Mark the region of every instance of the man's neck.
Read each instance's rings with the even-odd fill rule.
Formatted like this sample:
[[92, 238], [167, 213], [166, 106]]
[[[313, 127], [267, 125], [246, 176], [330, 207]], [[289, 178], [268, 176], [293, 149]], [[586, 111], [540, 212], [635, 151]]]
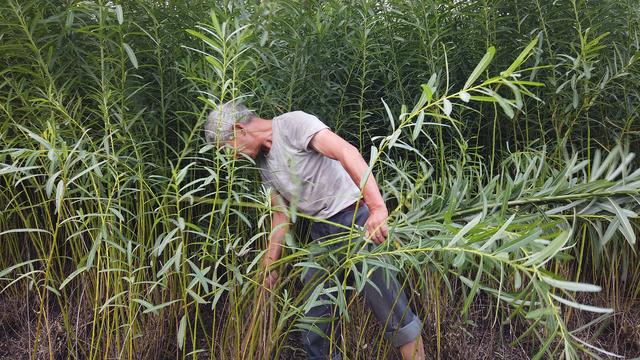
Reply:
[[250, 131], [255, 134], [258, 138], [260, 143], [260, 151], [265, 155], [269, 153], [271, 149], [272, 143], [273, 124], [273, 120], [269, 119], [255, 118], [251, 123], [252, 125]]

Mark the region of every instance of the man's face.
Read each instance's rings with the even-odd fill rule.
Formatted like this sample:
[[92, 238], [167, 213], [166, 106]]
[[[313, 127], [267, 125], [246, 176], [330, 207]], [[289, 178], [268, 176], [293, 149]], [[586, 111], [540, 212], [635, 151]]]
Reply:
[[228, 140], [224, 142], [223, 147], [229, 148], [237, 159], [241, 159], [240, 153], [255, 159], [257, 156], [259, 149], [259, 145], [257, 139], [248, 133], [245, 129], [241, 128], [236, 128], [232, 137]]

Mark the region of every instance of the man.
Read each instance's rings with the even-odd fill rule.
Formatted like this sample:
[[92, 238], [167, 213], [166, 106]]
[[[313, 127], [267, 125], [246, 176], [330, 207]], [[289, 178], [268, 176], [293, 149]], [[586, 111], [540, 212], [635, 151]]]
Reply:
[[[229, 102], [210, 113], [205, 128], [206, 139], [219, 147], [228, 146], [257, 161], [264, 184], [273, 189], [271, 201], [274, 208], [293, 203], [298, 212], [350, 227], [355, 223], [365, 228], [365, 237], [378, 244], [382, 243], [388, 235], [387, 221], [388, 213], [374, 177], [369, 175], [362, 191], [364, 203], [359, 202], [361, 178], [367, 171], [368, 166], [356, 148], [334, 133], [315, 116], [299, 111], [285, 113], [270, 120], [261, 118], [240, 104]], [[382, 269], [377, 269], [368, 277], [375, 287], [367, 283], [362, 291], [367, 302], [380, 322], [385, 326], [385, 337], [398, 347], [404, 359], [425, 359], [421, 335], [421, 322], [409, 307], [407, 298], [394, 276], [385, 277]], [[308, 331], [302, 336], [308, 359], [341, 359], [331, 340], [331, 323], [334, 307], [321, 300], [320, 305], [312, 307], [304, 316], [309, 319], [320, 319], [315, 324], [325, 336], [313, 331]], [[265, 268], [264, 287], [273, 288], [279, 274], [269, 267], [280, 257], [282, 243], [288, 228], [289, 219], [284, 212], [274, 211], [272, 215], [272, 232], [268, 250], [263, 263]], [[314, 241], [325, 240], [344, 230], [325, 222], [314, 222], [311, 229], [311, 236]], [[303, 278], [307, 284], [317, 281], [319, 269], [310, 269]]]

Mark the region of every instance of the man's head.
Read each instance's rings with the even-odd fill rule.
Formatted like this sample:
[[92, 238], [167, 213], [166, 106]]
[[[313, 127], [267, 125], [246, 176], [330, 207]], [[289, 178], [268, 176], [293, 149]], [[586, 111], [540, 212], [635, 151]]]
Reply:
[[247, 131], [248, 127], [251, 121], [258, 116], [245, 106], [239, 103], [230, 101], [209, 112], [207, 121], [204, 127], [206, 141], [213, 144], [219, 149], [225, 146], [229, 146], [244, 154], [255, 158], [260, 147], [258, 140]]

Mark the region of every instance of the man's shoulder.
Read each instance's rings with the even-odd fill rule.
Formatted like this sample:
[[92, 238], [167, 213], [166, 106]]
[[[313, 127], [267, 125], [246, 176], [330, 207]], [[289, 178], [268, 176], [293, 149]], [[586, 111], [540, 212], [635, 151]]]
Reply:
[[301, 110], [295, 110], [297, 111], [293, 111], [285, 113], [283, 113], [275, 118], [288, 120], [290, 119], [299, 120], [297, 119], [312, 118], [318, 118], [314, 115]]
[[314, 115], [301, 111], [294, 111], [283, 114], [279, 117], [274, 119], [274, 134], [280, 135], [274, 135], [274, 139], [283, 140], [293, 148], [307, 151], [309, 143], [314, 134], [324, 129], [329, 127], [320, 120]]

